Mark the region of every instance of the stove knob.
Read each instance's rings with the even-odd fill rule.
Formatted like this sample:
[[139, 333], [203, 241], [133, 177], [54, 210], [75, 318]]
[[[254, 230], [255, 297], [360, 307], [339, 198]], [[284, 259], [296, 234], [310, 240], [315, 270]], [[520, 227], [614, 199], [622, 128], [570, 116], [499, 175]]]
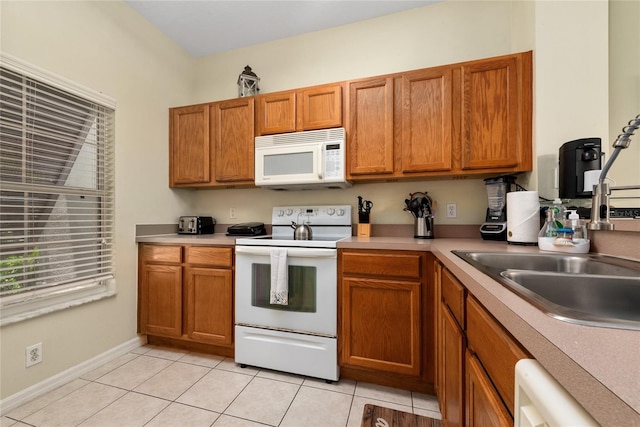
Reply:
[[335, 211], [335, 209], [331, 208], [330, 207], [327, 211], [328, 215], [330, 215], [330, 216], [334, 215]]
[[284, 211], [282, 210], [278, 210], [277, 215], [280, 217], [284, 216]]
[[339, 209], [338, 210], [338, 216], [343, 216], [345, 214], [345, 210], [341, 208]]
[[293, 210], [291, 209], [287, 209], [286, 211], [286, 215], [289, 216], [291, 216], [293, 214]]

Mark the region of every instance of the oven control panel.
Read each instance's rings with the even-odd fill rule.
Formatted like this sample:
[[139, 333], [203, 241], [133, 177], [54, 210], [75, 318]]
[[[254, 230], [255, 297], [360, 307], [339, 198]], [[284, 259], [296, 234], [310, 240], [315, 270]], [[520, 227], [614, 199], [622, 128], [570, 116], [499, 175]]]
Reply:
[[292, 221], [298, 223], [308, 222], [315, 225], [351, 225], [351, 205], [323, 205], [321, 206], [294, 206], [274, 207], [272, 214], [272, 224], [277, 225], [290, 225]]

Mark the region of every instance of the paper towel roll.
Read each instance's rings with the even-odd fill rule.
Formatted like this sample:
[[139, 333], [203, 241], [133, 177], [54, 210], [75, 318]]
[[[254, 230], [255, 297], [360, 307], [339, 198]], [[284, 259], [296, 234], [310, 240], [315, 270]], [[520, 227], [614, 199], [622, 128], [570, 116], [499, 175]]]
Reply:
[[538, 191], [517, 191], [507, 193], [507, 240], [509, 243], [529, 245], [536, 245], [540, 226], [540, 208]]

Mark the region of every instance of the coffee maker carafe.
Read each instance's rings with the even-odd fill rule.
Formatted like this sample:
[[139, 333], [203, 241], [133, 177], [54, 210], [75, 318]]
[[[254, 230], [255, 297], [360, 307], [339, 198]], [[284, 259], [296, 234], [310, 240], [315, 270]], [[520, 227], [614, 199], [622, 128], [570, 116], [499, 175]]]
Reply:
[[510, 175], [484, 179], [487, 191], [488, 201], [488, 206], [485, 221], [480, 228], [481, 237], [485, 240], [490, 240], [507, 241], [507, 211], [506, 207], [507, 193], [511, 191], [512, 187], [515, 183], [515, 177]]

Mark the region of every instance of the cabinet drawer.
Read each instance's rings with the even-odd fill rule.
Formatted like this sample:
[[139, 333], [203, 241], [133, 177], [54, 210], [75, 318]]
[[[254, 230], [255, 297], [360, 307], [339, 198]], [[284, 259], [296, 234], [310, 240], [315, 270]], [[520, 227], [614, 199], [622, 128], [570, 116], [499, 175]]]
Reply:
[[477, 355], [511, 414], [513, 415], [514, 404], [515, 365], [519, 359], [530, 357], [495, 319], [472, 297], [467, 297], [466, 302], [467, 327], [468, 347]]
[[232, 248], [222, 247], [187, 246], [186, 249], [185, 262], [189, 264], [195, 264], [211, 266], [228, 267], [232, 267], [233, 253]]
[[142, 247], [142, 261], [147, 262], [182, 263], [182, 250], [181, 246], [152, 245], [143, 244]]
[[465, 289], [449, 270], [442, 268], [442, 299], [444, 302], [450, 309], [459, 325], [464, 329], [465, 321], [464, 299]]
[[355, 252], [350, 252], [344, 251], [342, 257], [342, 273], [346, 275], [358, 275], [382, 277], [390, 277], [420, 280], [422, 271], [421, 267], [424, 259], [424, 254], [407, 252], [405, 253], [385, 253], [361, 251]]

